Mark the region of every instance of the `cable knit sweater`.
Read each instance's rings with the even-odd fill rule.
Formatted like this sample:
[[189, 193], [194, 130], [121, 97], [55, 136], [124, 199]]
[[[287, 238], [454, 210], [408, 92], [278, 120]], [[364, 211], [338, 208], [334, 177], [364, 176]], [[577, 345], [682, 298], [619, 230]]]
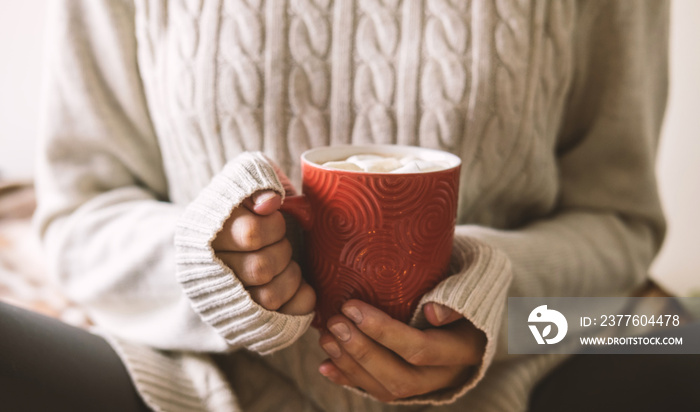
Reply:
[[[509, 356], [503, 344], [506, 296], [592, 296], [624, 294], [641, 283], [665, 232], [654, 178], [654, 157], [666, 99], [668, 6], [664, 1], [380, 0], [349, 1], [279, 0], [56, 0], [52, 14], [41, 149], [37, 177], [39, 204], [36, 220], [54, 277], [72, 299], [82, 304], [121, 355], [141, 395], [155, 411], [279, 411], [283, 410], [368, 411], [438, 410], [525, 411], [529, 390], [561, 359], [553, 356]], [[265, 310], [254, 302], [233, 273], [216, 259], [209, 244], [231, 211], [255, 190], [283, 188], [262, 153], [274, 160], [299, 184], [299, 153], [313, 146], [356, 143], [391, 143], [444, 149], [463, 158], [452, 275], [422, 299], [452, 306], [487, 334], [486, 352], [473, 379], [460, 387], [388, 405], [327, 382], [316, 370], [324, 356], [308, 316], [291, 316]]]

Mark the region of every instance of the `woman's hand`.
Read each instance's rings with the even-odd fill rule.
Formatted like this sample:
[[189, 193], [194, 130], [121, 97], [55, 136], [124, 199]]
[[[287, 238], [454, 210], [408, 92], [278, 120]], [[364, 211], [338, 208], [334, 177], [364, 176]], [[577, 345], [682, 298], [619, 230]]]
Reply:
[[336, 384], [360, 388], [380, 401], [387, 402], [424, 394], [461, 385], [467, 381], [473, 372], [473, 367], [480, 363], [484, 353], [486, 342], [485, 334], [456, 312], [443, 306], [432, 303], [424, 305], [424, 312], [428, 321], [437, 328], [418, 330], [392, 318], [375, 307], [357, 300], [352, 300], [343, 305], [343, 315], [336, 315], [327, 322], [330, 333], [323, 333], [319, 342], [330, 358], [322, 363], [319, 368], [320, 373]]
[[292, 248], [290, 242], [285, 238], [286, 230], [285, 221], [279, 209], [281, 205], [281, 196], [273, 191], [258, 191], [244, 201], [242, 206], [235, 208], [212, 243], [216, 256], [233, 271], [246, 288], [255, 302], [267, 309], [287, 314], [298, 315], [308, 314], [313, 310], [315, 303], [315, 292], [302, 278], [300, 267], [292, 258]]

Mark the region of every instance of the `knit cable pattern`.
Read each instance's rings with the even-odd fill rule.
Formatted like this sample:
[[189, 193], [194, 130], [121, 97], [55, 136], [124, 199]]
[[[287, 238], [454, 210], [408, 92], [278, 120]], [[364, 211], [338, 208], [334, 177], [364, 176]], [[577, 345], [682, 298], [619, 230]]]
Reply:
[[358, 24], [356, 38], [356, 47], [359, 60], [357, 67], [354, 93], [357, 113], [353, 133], [353, 142], [359, 144], [375, 143], [380, 144], [390, 144], [395, 142], [396, 136], [395, 117], [392, 109], [395, 93], [396, 77], [393, 63], [401, 33], [397, 18], [398, 1], [380, 0], [364, 0], [359, 3], [358, 14]]
[[421, 84], [421, 107], [423, 111], [420, 126], [420, 145], [439, 148], [449, 151], [454, 150], [456, 143], [461, 137], [464, 131], [465, 119], [462, 114], [466, 107], [470, 80], [467, 68], [471, 57], [469, 15], [470, 1], [457, 1], [427, 0], [425, 44], [426, 61]]
[[[328, 59], [331, 42], [329, 4], [310, 0], [297, 0], [292, 2], [289, 14], [290, 25], [289, 34], [289, 48], [293, 63], [289, 75], [289, 91], [290, 119], [288, 131], [288, 151], [294, 159], [299, 158], [302, 152], [312, 147], [329, 144], [328, 115], [328, 103], [330, 96], [330, 73]], [[298, 170], [292, 170], [293, 178], [297, 178]]]

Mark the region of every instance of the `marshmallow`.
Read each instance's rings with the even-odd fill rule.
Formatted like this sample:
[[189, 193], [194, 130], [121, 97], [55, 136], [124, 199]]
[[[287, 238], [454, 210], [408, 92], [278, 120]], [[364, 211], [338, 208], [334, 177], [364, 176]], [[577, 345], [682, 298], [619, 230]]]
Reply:
[[362, 171], [364, 170], [357, 165], [353, 163], [346, 161], [330, 161], [332, 162], [327, 162], [322, 165], [328, 168], [341, 170]]
[[342, 170], [359, 171], [381, 173], [418, 173], [435, 171], [449, 168], [449, 163], [441, 161], [431, 161], [423, 160], [414, 156], [406, 156], [400, 158], [370, 154], [360, 154], [351, 156], [344, 160], [327, 162], [323, 164], [323, 167]]

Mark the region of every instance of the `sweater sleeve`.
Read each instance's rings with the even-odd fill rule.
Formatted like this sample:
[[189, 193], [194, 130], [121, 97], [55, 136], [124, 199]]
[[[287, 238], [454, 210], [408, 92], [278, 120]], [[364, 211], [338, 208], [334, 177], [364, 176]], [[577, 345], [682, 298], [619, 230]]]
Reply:
[[[502, 230], [475, 225], [460, 225], [456, 229], [453, 275], [424, 297], [420, 305], [430, 301], [444, 304], [461, 313], [486, 334], [488, 340], [484, 357], [471, 381], [460, 388], [422, 399], [432, 403], [450, 402], [477, 384], [496, 355], [499, 339], [498, 358], [506, 356], [504, 315], [507, 296], [611, 296], [629, 293], [644, 282], [649, 266], [661, 244], [665, 229], [655, 178], [655, 154], [666, 102], [667, 82], [668, 3], [660, 1], [636, 2], [582, 2], [578, 31], [573, 44], [577, 61], [570, 97], [560, 136], [557, 155], [560, 178], [560, 198], [554, 214], [516, 229]], [[413, 322], [423, 323], [420, 307]]]
[[175, 238], [178, 279], [198, 314], [222, 336], [233, 347], [243, 347], [265, 354], [284, 348], [298, 339], [309, 328], [313, 315], [293, 316], [267, 310], [253, 301], [234, 273], [215, 256], [211, 243], [234, 208], [240, 206], [242, 201], [257, 191], [265, 189], [275, 190], [283, 196], [285, 191], [272, 166], [261, 153], [244, 153], [226, 166], [187, 208], [179, 221]]
[[192, 204], [184, 207], [169, 202], [167, 184], [158, 143], [150, 118], [138, 70], [133, 4], [120, 0], [52, 1], [42, 128], [36, 173], [38, 205], [35, 222], [45, 247], [50, 274], [70, 299], [82, 305], [99, 328], [115, 337], [161, 349], [199, 351], [226, 351], [241, 347], [266, 352], [285, 346], [309, 324], [309, 316], [289, 316], [266, 311], [252, 300], [232, 274], [217, 261], [208, 243], [235, 206], [251, 193], [262, 188], [282, 189], [269, 164], [260, 155], [246, 154], [231, 161]]

